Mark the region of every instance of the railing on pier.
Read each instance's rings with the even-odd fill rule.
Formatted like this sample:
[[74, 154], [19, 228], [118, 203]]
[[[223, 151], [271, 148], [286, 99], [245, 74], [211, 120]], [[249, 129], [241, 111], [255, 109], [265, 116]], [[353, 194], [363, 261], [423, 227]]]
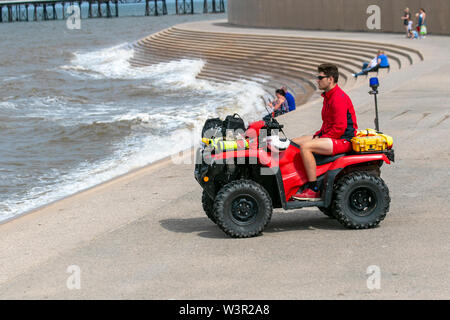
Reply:
[[[75, 6], [79, 8], [79, 18], [112, 17], [119, 17], [119, 3], [145, 3], [145, 7], [144, 16], [150, 16], [167, 15], [168, 11], [167, 7], [166, 0], [136, 0], [132, 2], [125, 0], [10, 0], [4, 1], [0, 0], [0, 22], [28, 21], [49, 20], [65, 19], [72, 16], [73, 12], [65, 12], [69, 6]], [[225, 5], [224, 0], [203, 0], [203, 13], [220, 13], [225, 12]], [[175, 0], [175, 14], [194, 14], [194, 0]], [[83, 17], [82, 5], [85, 8]]]
[[211, 7], [210, 5], [209, 7], [208, 0], [204, 0], [204, 7], [203, 12], [206, 13], [210, 12], [213, 13], [221, 13], [225, 12], [225, 7], [224, 0], [210, 0]]
[[[81, 10], [82, 4], [87, 4], [88, 8], [87, 18], [102, 17], [118, 17], [119, 13], [118, 5], [119, 0], [51, 0], [30, 0], [28, 1], [0, 1], [0, 22], [9, 21], [7, 22], [22, 21], [26, 21], [51, 20], [64, 19], [72, 15], [73, 13], [67, 13], [66, 10], [69, 6], [77, 6], [80, 10], [80, 18], [83, 18]], [[32, 9], [31, 15], [30, 13], [30, 9]], [[6, 16], [3, 12], [6, 11]]]
[[[203, 0], [203, 13], [221, 13], [225, 12], [225, 5], [224, 0]], [[194, 14], [194, 0], [175, 0], [176, 12], [176, 14]]]
[[192, 0], [177, 0], [175, 2], [176, 12], [177, 16], [179, 14], [194, 14], [194, 1]]
[[[166, 0], [145, 0], [146, 5], [145, 10], [145, 15], [147, 16], [153, 15], [157, 16], [161, 14], [163, 15], [167, 15], [168, 14], [167, 9]], [[160, 2], [162, 7], [158, 9], [158, 2]], [[153, 7], [152, 5], [153, 3]]]

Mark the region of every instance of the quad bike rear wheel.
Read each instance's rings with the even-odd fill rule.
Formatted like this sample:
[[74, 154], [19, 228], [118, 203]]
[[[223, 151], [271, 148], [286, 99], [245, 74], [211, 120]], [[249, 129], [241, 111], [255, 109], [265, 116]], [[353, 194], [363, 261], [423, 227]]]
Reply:
[[267, 191], [262, 186], [255, 182], [250, 180], [238, 180], [227, 184], [218, 193], [214, 201], [214, 213], [218, 226], [228, 235], [235, 238], [244, 238], [253, 237], [261, 234], [264, 229], [271, 219], [272, 213], [272, 201]]
[[385, 217], [389, 209], [390, 202], [389, 191], [383, 180], [379, 177], [371, 175], [365, 172], [360, 172], [356, 171], [349, 174], [341, 178], [338, 182], [336, 187], [332, 206], [334, 215], [339, 222], [346, 227], [352, 229], [364, 229], [376, 227]]
[[208, 194], [205, 190], [203, 190], [202, 197], [202, 206], [205, 213], [208, 218], [214, 223], [216, 223], [216, 219], [214, 215], [214, 210], [213, 205], [214, 207], [214, 201]]

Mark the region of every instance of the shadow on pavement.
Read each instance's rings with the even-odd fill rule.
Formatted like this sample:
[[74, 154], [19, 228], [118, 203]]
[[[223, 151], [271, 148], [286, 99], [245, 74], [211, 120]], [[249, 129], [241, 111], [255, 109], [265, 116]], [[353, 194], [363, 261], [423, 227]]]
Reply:
[[289, 231], [304, 230], [312, 230], [316, 229], [323, 230], [346, 230], [339, 222], [324, 215], [315, 210], [298, 210], [300, 211], [286, 212], [281, 214], [277, 213], [274, 213], [271, 221], [264, 231], [267, 233], [273, 233]]
[[[329, 218], [314, 211], [308, 211], [304, 210], [299, 213], [283, 213], [285, 214], [274, 213], [271, 221], [264, 231], [266, 233], [274, 233], [290, 231], [312, 230], [316, 229], [323, 230], [346, 230], [336, 220]], [[222, 238], [230, 238], [222, 231], [206, 217], [179, 219], [165, 219], [159, 221], [160, 225], [167, 230], [178, 233], [197, 233], [200, 237], [221, 239]]]
[[167, 230], [178, 233], [198, 233], [198, 236], [209, 238], [227, 238], [228, 236], [224, 233], [211, 221], [206, 217], [193, 218], [179, 219], [165, 219], [159, 221], [160, 225]]

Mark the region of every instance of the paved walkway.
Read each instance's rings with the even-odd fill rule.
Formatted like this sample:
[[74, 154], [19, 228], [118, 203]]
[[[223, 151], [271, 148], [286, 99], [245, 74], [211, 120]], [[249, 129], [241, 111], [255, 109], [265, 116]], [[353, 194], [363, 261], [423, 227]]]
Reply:
[[[450, 194], [449, 175], [450, 147], [448, 140], [450, 129], [449, 108], [450, 66], [447, 55], [450, 45], [450, 37], [430, 37], [421, 41], [406, 40], [399, 34], [378, 34], [244, 29], [215, 25], [210, 27], [225, 30], [271, 34], [283, 33], [351, 39], [369, 38], [373, 41], [383, 41], [416, 47], [424, 54], [425, 60], [410, 67], [382, 76], [379, 100], [381, 129], [395, 138], [396, 163], [382, 168], [382, 175], [390, 189], [392, 201], [389, 214], [377, 229], [359, 231], [347, 230], [315, 209], [276, 212], [262, 237], [238, 240], [228, 238], [203, 215], [200, 202], [201, 189], [193, 179], [193, 165], [175, 165], [165, 160], [66, 199], [0, 226], [0, 298], [76, 298], [215, 299], [315, 299], [449, 298], [450, 246], [448, 239], [450, 232], [449, 205], [446, 201]], [[321, 101], [315, 100], [281, 119], [290, 137], [313, 132], [320, 124]], [[348, 92], [355, 104], [360, 128], [373, 127], [373, 98], [367, 94], [368, 88], [364, 79]], [[369, 290], [366, 285], [367, 277], [366, 270], [371, 264], [381, 268], [381, 290]], [[66, 271], [71, 264], [81, 268], [81, 290], [69, 290], [66, 285], [69, 275]], [[206, 27], [201, 24], [191, 24], [191, 28]]]

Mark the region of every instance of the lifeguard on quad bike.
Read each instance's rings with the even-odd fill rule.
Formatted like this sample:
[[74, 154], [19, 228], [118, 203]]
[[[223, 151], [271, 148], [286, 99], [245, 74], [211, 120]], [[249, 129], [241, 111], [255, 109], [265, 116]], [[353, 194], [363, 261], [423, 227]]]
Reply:
[[[298, 200], [293, 197], [304, 188], [308, 181], [300, 152], [300, 146], [288, 139], [278, 138], [283, 126], [273, 117], [265, 117], [264, 120], [251, 123], [246, 129], [242, 119], [236, 115], [228, 116], [223, 122], [219, 119], [210, 119], [205, 123], [201, 148], [197, 149], [195, 172], [195, 178], [203, 189], [202, 200], [203, 209], [208, 217], [230, 236], [240, 238], [258, 236], [271, 220], [273, 208], [282, 208], [288, 210], [309, 207], [317, 207], [326, 215], [337, 220], [347, 228], [360, 229], [375, 227], [383, 220], [389, 210], [390, 200], [388, 188], [380, 176], [380, 168], [384, 163], [389, 164], [394, 160], [394, 154], [392, 138], [379, 132], [377, 111], [375, 120], [376, 130], [370, 129], [359, 131], [352, 141], [352, 151], [331, 156], [314, 155], [316, 163], [317, 185], [320, 192], [319, 201]], [[371, 93], [376, 97], [378, 84], [374, 82]]]

